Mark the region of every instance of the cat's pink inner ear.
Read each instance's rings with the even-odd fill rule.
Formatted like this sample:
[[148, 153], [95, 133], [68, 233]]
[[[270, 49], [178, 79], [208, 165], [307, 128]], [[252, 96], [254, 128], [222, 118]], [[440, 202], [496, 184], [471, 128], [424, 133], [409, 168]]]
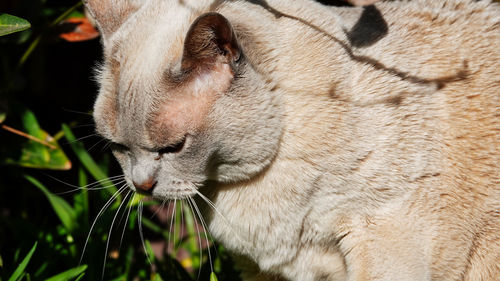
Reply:
[[218, 13], [211, 12], [202, 15], [195, 20], [191, 26], [187, 34], [185, 39], [182, 63], [182, 68], [186, 70], [209, 66], [218, 63], [225, 63], [229, 64], [234, 61], [238, 60], [241, 54], [236, 35], [230, 23], [225, 17]]

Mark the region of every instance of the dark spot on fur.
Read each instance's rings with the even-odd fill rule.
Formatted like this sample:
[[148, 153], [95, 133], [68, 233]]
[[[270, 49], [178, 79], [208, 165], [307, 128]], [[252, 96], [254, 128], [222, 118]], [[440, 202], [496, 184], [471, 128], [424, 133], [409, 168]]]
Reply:
[[319, 281], [327, 281], [332, 280], [332, 276], [331, 278], [330, 274], [326, 273], [317, 273], [314, 280]]
[[388, 24], [384, 19], [380, 11], [376, 7], [375, 5], [372, 5], [363, 7], [363, 11], [359, 19], [350, 31], [347, 31], [346, 34], [352, 46], [357, 47], [367, 47], [373, 45], [388, 34]]
[[[352, 60], [369, 65], [374, 69], [386, 72], [386, 73], [397, 76], [401, 79], [416, 84], [434, 84], [438, 90], [446, 86], [446, 84], [464, 80], [468, 77], [469, 73], [467, 61], [464, 61], [463, 68], [458, 70], [456, 74], [448, 76], [440, 77], [429, 79], [412, 75], [409, 72], [401, 70], [395, 67], [389, 67], [377, 60], [371, 57], [355, 54], [351, 45], [346, 43], [325, 31], [324, 29], [302, 19], [294, 16], [285, 14], [272, 7], [264, 0], [246, 0], [248, 2], [261, 6], [277, 18], [284, 17], [297, 21], [313, 29], [327, 37], [334, 42], [336, 42], [346, 53]], [[368, 13], [374, 13], [369, 17], [377, 17], [373, 14], [377, 13], [381, 13], [375, 8], [376, 12], [372, 8], [368, 8]]]
[[387, 99], [387, 103], [391, 105], [398, 106], [402, 103], [403, 99], [404, 98], [400, 95], [396, 95], [398, 96], [394, 96]]
[[317, 2], [319, 2], [324, 5], [333, 6], [351, 6], [348, 2], [341, 0], [317, 0]]

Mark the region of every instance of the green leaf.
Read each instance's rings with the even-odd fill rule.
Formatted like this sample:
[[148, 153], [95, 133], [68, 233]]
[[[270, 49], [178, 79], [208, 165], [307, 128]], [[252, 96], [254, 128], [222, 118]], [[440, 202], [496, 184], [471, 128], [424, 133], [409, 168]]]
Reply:
[[53, 194], [40, 182], [34, 178], [28, 175], [25, 175], [25, 178], [42, 191], [50, 202], [52, 207], [66, 229], [71, 233], [76, 227], [76, 220], [77, 216], [75, 212], [69, 204], [62, 198], [58, 196]]
[[0, 155], [0, 162], [6, 164], [40, 169], [67, 170], [71, 169], [71, 163], [63, 151], [55, 140], [48, 133], [41, 129], [35, 116], [31, 111], [18, 105], [15, 110], [15, 115], [20, 117], [23, 128], [20, 131], [30, 136], [46, 142], [52, 147], [46, 145], [32, 140], [27, 139], [21, 136], [12, 136], [15, 140], [14, 144], [9, 144], [9, 147], [3, 149], [5, 155]]
[[145, 248], [147, 251], [147, 253], [146, 253], [149, 257], [150, 261], [154, 263], [155, 261], [156, 256], [155, 255], [152, 247], [148, 239], [147, 241], [146, 239], [145, 244]]
[[8, 280], [9, 281], [15, 281], [20, 280], [20, 278], [23, 274], [32, 256], [35, 251], [37, 246], [37, 242], [36, 241], [34, 245], [32, 248], [25, 258], [23, 260], [16, 269], [12, 275]]
[[[89, 204], [88, 193], [86, 190], [82, 190], [82, 191], [75, 195], [73, 198], [74, 203], [73, 204], [75, 212], [77, 215], [77, 217], [83, 217], [84, 222], [84, 226], [86, 229], [89, 224]], [[79, 177], [78, 186], [82, 187], [87, 186], [87, 176], [83, 168], [84, 167], [79, 167], [78, 172]]]
[[79, 275], [75, 280], [75, 281], [79, 281], [84, 277], [85, 273], [83, 273]]
[[[184, 218], [187, 231], [187, 232], [189, 239], [186, 246], [187, 250], [191, 253], [197, 253], [202, 250], [198, 248], [198, 244], [196, 239], [197, 235], [197, 231], [195, 228], [195, 222], [193, 216], [193, 212], [189, 209], [188, 204], [183, 204], [184, 212]], [[193, 262], [193, 267], [198, 267], [201, 265], [201, 261], [198, 255], [196, 254], [192, 256]], [[174, 244], [175, 246], [175, 242], [174, 240]]]
[[23, 125], [23, 126], [27, 133], [31, 135], [40, 139], [42, 139], [44, 134], [40, 133], [41, 129], [37, 120], [33, 112], [27, 109], [25, 109], [20, 113], [22, 113], [21, 118]]
[[48, 281], [67, 281], [72, 280], [79, 277], [81, 278], [80, 275], [87, 269], [87, 265], [83, 265], [66, 271], [56, 275], [45, 280]]
[[42, 139], [49, 140], [50, 143], [58, 148], [52, 149], [42, 144], [32, 141], [31, 140], [20, 144], [20, 155], [17, 157], [8, 156], [3, 159], [4, 164], [21, 166], [23, 167], [40, 169], [63, 170], [70, 170], [72, 165], [64, 152], [55, 141], [51, 141], [51, 137], [47, 132], [40, 130], [38, 135], [42, 135]]
[[152, 280], [157, 281], [163, 281], [163, 280], [159, 274], [155, 274], [154, 277], [154, 279]]
[[95, 180], [102, 181], [101, 184], [104, 187], [112, 187], [105, 190], [109, 191], [112, 193], [116, 192], [116, 188], [111, 181], [107, 180], [108, 176], [103, 172], [99, 166], [87, 152], [83, 144], [79, 141], [77, 141], [69, 126], [63, 123], [62, 127], [66, 138], [70, 144], [71, 148], [77, 156], [80, 161], [87, 170], [94, 178]]
[[0, 36], [1, 36], [21, 31], [25, 30], [31, 27], [30, 23], [27, 20], [7, 14], [1, 13], [0, 16]]
[[215, 273], [213, 272], [211, 272], [210, 279], [210, 281], [218, 281], [218, 280]]
[[2, 107], [0, 103], [0, 124], [4, 122], [6, 118], [7, 114], [6, 110], [3, 108]]
[[1, 255], [0, 258], [0, 268], [3, 267], [3, 261]]

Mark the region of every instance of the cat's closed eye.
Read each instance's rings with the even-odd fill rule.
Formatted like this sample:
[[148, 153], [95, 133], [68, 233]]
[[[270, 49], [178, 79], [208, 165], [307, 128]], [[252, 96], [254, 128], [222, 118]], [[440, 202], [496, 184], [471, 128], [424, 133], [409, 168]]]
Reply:
[[181, 152], [184, 147], [186, 142], [186, 137], [184, 137], [178, 142], [173, 144], [162, 148], [158, 150], [158, 156], [154, 159], [156, 160], [158, 160], [163, 156], [161, 155], [175, 153]]
[[111, 141], [110, 147], [112, 151], [123, 152], [125, 152], [131, 149], [125, 145], [120, 143], [112, 142]]

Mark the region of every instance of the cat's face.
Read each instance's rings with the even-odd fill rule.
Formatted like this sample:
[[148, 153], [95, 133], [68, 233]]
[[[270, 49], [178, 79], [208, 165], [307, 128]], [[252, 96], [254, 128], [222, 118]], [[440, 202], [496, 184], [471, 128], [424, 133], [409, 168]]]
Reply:
[[233, 182], [250, 179], [270, 164], [278, 148], [281, 131], [281, 110], [279, 106], [279, 97], [254, 69], [246, 58], [230, 23], [218, 13], [201, 14], [199, 10], [180, 1], [149, 1], [138, 7], [127, 1], [94, 1], [86, 3], [97, 21], [103, 37], [105, 60], [98, 79], [101, 87], [94, 109], [94, 116], [98, 133], [113, 143], [112, 149], [123, 170], [125, 176], [132, 189], [143, 191], [160, 198], [181, 198], [194, 195], [197, 189], [208, 180], [223, 182]]

